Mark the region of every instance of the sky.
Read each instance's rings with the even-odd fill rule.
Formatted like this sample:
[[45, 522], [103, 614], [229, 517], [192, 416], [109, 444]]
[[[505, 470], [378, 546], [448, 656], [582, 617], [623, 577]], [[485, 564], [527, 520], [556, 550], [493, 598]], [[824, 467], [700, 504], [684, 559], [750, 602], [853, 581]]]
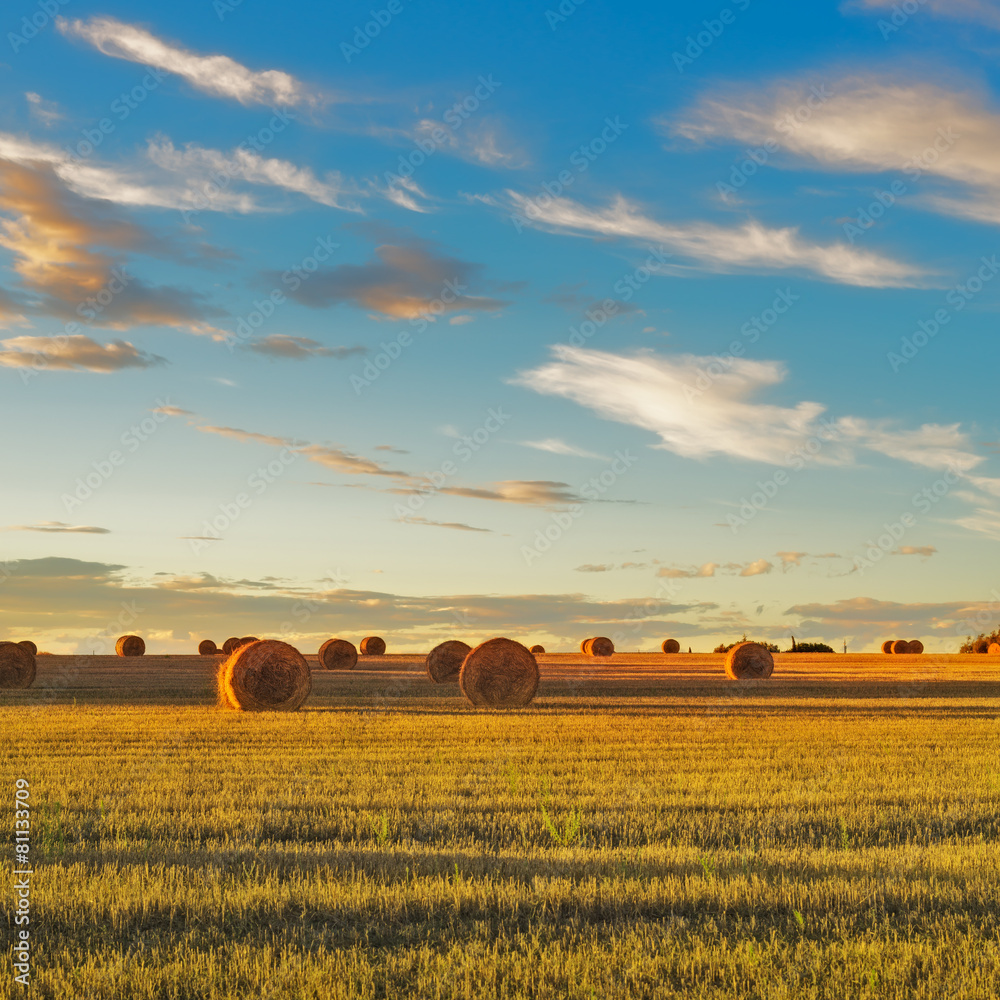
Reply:
[[854, 652], [875, 651], [886, 638], [921, 638], [929, 651], [947, 651], [1000, 620], [1000, 432], [994, 394], [1000, 279], [1000, 4], [986, 0], [695, 3], [515, 2], [497, 5], [180, 0], [174, 4], [10, 0], [0, 16], [0, 460], [0, 633], [54, 653], [108, 652], [123, 631], [144, 635], [150, 652], [189, 652], [199, 639], [251, 634], [284, 638], [309, 652], [330, 636], [384, 635], [391, 651], [419, 651], [450, 637], [473, 642], [500, 634], [568, 651], [589, 635], [610, 635], [620, 650], [655, 649], [668, 636], [697, 651], [742, 638], [825, 642]]

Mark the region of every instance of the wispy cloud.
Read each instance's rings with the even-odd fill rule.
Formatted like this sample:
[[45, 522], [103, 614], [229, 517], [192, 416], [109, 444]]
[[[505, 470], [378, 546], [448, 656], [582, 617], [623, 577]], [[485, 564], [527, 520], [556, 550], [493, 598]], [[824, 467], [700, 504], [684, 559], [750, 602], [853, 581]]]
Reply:
[[[920, 0], [921, 9], [927, 12], [930, 16], [1000, 29], [1000, 12], [994, 0]], [[862, 11], [890, 12], [899, 5], [899, 0], [851, 0], [843, 9]]]
[[718, 358], [683, 354], [661, 355], [648, 350], [628, 356], [558, 345], [553, 348], [555, 361], [521, 374], [512, 381], [538, 392], [567, 398], [605, 418], [647, 429], [661, 437], [660, 447], [687, 458], [705, 459], [717, 455], [788, 465], [812, 438], [826, 442], [819, 451], [811, 447], [812, 461], [820, 465], [847, 465], [855, 462], [854, 449], [863, 447], [924, 468], [967, 471], [984, 460], [967, 450], [968, 440], [957, 425], [924, 425], [916, 430], [895, 430], [883, 422], [851, 417], [821, 423], [825, 408], [821, 403], [804, 401], [791, 408], [755, 401], [754, 397], [784, 381], [787, 371], [777, 362], [730, 358], [725, 369], [705, 388], [705, 370], [718, 365]]
[[46, 127], [51, 126], [65, 117], [59, 109], [56, 102], [44, 99], [38, 93], [29, 91], [25, 93], [31, 115]]
[[928, 558], [934, 555], [938, 550], [933, 546], [921, 546], [903, 545], [896, 550], [891, 554], [898, 555], [914, 555]]
[[498, 310], [507, 304], [495, 298], [467, 294], [466, 290], [478, 277], [482, 266], [442, 255], [427, 241], [410, 240], [394, 244], [384, 244], [376, 248], [374, 260], [361, 265], [349, 264], [320, 269], [289, 295], [304, 305], [319, 309], [345, 302], [396, 319], [411, 319], [426, 315], [474, 310]]
[[64, 35], [86, 41], [105, 55], [168, 71], [184, 78], [195, 88], [214, 97], [233, 99], [245, 105], [286, 106], [314, 105], [319, 103], [320, 95], [286, 72], [275, 70], [253, 71], [225, 54], [202, 55], [164, 41], [143, 29], [103, 15], [86, 20], [57, 18], [56, 25]]
[[520, 442], [523, 446], [560, 455], [599, 459], [607, 457], [570, 444], [558, 438], [548, 438], [536, 441], [524, 441]]
[[11, 217], [0, 221], [0, 244], [13, 253], [13, 267], [24, 293], [17, 302], [24, 312], [53, 316], [83, 324], [121, 330], [140, 325], [163, 325], [200, 333], [221, 333], [208, 322], [223, 312], [210, 304], [202, 294], [175, 287], [148, 285], [126, 267], [125, 253], [131, 251], [169, 257], [165, 243], [141, 227], [118, 216], [106, 202], [83, 198], [68, 190], [48, 166], [36, 164], [35, 168], [3, 160], [0, 147], [0, 211]]
[[808, 94], [813, 79], [778, 83], [756, 91], [752, 88], [706, 97], [672, 129], [694, 141], [723, 140], [741, 143], [776, 142], [797, 162], [838, 172], [893, 172], [908, 187], [920, 176], [940, 183], [938, 189], [922, 189], [916, 205], [984, 222], [1000, 223], [1000, 114], [974, 92], [953, 90], [928, 82], [855, 74], [829, 83], [830, 97], [816, 114], [792, 128], [776, 129], [776, 124], [800, 107]]
[[527, 223], [544, 230], [581, 236], [620, 237], [635, 241], [661, 244], [714, 270], [769, 272], [791, 270], [807, 272], [836, 283], [869, 287], [919, 287], [926, 283], [927, 273], [924, 269], [843, 243], [817, 244], [804, 239], [795, 227], [769, 228], [752, 219], [737, 227], [727, 227], [706, 222], [664, 223], [643, 214], [640, 209], [619, 195], [605, 208], [590, 208], [566, 198], [553, 198], [543, 204], [513, 191], [507, 191], [512, 207]]
[[330, 170], [320, 180], [310, 168], [298, 166], [286, 160], [264, 157], [249, 149], [237, 148], [228, 153], [189, 143], [180, 151], [167, 139], [151, 140], [146, 150], [150, 161], [165, 171], [184, 179], [184, 188], [207, 189], [214, 177], [238, 178], [250, 184], [272, 187], [303, 195], [316, 203], [334, 208], [361, 211], [354, 199], [360, 192], [352, 185], [348, 185], [339, 173]]
[[657, 571], [657, 576], [664, 578], [674, 579], [687, 578], [710, 578], [716, 576], [716, 571], [720, 568], [720, 564], [712, 562], [707, 562], [698, 567], [692, 568], [662, 567]]
[[42, 521], [34, 524], [10, 526], [2, 530], [13, 531], [26, 531], [50, 533], [108, 534], [111, 530], [102, 527], [83, 525], [72, 525], [58, 521]]
[[244, 349], [273, 358], [296, 360], [304, 360], [316, 357], [332, 357], [339, 360], [352, 356], [366, 353], [366, 348], [360, 346], [348, 347], [342, 346], [328, 347], [310, 338], [279, 334], [274, 334], [248, 341], [244, 346]]
[[44, 370], [86, 371], [105, 374], [132, 368], [144, 369], [167, 363], [164, 358], [139, 350], [130, 342], [119, 340], [101, 344], [84, 335], [54, 337], [36, 336], [20, 336], [0, 341], [0, 366]]
[[476, 527], [463, 522], [446, 522], [431, 520], [426, 518], [415, 516], [411, 516], [401, 519], [402, 523], [446, 528], [456, 530], [481, 533], [492, 533], [492, 529]]

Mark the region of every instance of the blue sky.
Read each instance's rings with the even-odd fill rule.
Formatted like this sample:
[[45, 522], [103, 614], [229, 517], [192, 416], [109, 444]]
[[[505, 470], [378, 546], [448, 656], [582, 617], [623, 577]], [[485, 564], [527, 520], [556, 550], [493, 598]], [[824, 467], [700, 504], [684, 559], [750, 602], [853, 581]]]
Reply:
[[700, 650], [745, 633], [786, 643], [789, 633], [862, 651], [899, 635], [942, 651], [998, 619], [992, 552], [1000, 533], [1000, 437], [991, 386], [1000, 280], [1000, 114], [995, 93], [1000, 9], [984, 0], [915, 3], [769, 4], [512, 4], [478, 10], [459, 5], [184, 2], [171, 5], [53, 2], [5, 7], [0, 130], [0, 366], [5, 482], [0, 538], [0, 628], [55, 651], [105, 649], [127, 625], [159, 651], [187, 650], [199, 636], [283, 635], [309, 649], [329, 635], [385, 634], [392, 649], [421, 649], [442, 638], [506, 634], [568, 649], [590, 634], [614, 635], [620, 648], [655, 648], [667, 635]]

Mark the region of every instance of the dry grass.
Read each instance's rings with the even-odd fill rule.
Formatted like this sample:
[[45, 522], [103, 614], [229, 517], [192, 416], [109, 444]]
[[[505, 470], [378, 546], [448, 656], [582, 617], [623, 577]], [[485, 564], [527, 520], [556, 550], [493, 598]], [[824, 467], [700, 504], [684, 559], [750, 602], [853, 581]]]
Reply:
[[[1000, 995], [996, 889], [1000, 858], [1000, 777], [995, 668], [987, 656], [778, 654], [770, 681], [737, 685], [723, 677], [724, 656], [619, 654], [602, 665], [578, 653], [541, 655], [539, 693], [531, 708], [492, 717], [466, 708], [457, 689], [430, 683], [421, 657], [380, 656], [377, 669], [314, 673], [314, 695], [295, 715], [223, 713], [212, 707], [212, 662], [203, 657], [153, 657], [142, 677], [116, 657], [42, 657], [33, 689], [0, 692], [0, 731], [12, 736], [4, 773], [30, 779], [35, 805], [35, 926], [45, 942], [35, 955], [33, 996], [50, 1000], [196, 1000], [353, 1000], [400, 997], [522, 1000], [804, 998], [815, 1000], [962, 1000]], [[9, 975], [0, 978], [1, 1000], [23, 994]]]

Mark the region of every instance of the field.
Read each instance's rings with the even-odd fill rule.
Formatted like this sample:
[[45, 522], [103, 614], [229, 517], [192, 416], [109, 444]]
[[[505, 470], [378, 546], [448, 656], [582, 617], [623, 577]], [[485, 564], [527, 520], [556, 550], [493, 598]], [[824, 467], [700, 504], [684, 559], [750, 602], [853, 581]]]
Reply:
[[567, 654], [542, 656], [540, 697], [527, 710], [493, 714], [467, 708], [454, 685], [432, 686], [414, 657], [363, 658], [353, 673], [315, 672], [312, 698], [294, 715], [238, 714], [215, 708], [210, 661], [193, 657], [41, 657], [34, 689], [0, 694], [7, 832], [15, 778], [29, 780], [33, 810], [32, 987], [26, 992], [4, 974], [0, 996], [98, 1000], [349, 998], [897, 998], [985, 998], [1000, 995], [1000, 775], [997, 679], [987, 656], [778, 655], [772, 680], [739, 684], [724, 680], [721, 656], [616, 654], [610, 663]]

